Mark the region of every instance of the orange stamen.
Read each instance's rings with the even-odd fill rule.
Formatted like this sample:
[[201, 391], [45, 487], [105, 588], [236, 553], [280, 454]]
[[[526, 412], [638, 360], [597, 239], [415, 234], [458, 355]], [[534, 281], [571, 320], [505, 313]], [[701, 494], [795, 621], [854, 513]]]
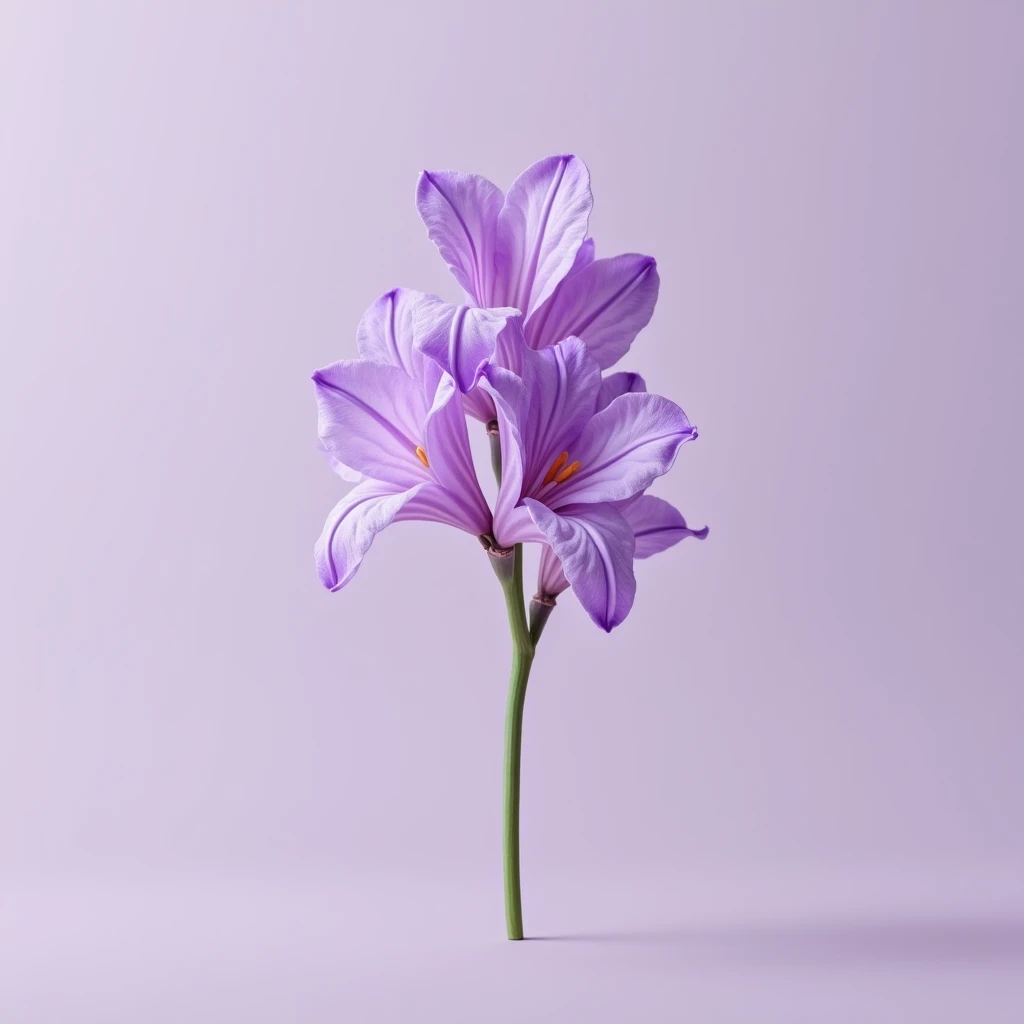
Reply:
[[559, 471], [567, 461], [569, 456], [566, 450], [557, 457], [545, 476], [543, 483], [545, 485], [552, 483], [555, 479]]
[[563, 469], [554, 478], [555, 483], [562, 483], [570, 478], [580, 469], [581, 465], [580, 461], [575, 461]]
[[430, 466], [426, 452], [424, 448], [418, 445], [415, 449], [416, 456], [425, 468], [429, 468]]

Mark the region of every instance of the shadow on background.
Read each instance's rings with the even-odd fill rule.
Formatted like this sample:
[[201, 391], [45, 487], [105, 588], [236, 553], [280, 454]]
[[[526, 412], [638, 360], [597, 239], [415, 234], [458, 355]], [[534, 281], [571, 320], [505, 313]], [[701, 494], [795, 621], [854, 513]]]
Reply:
[[678, 951], [680, 955], [696, 963], [799, 966], [888, 965], [979, 966], [994, 964], [1017, 964], [1024, 968], [1024, 917], [859, 919], [790, 923], [753, 922], [705, 926], [698, 925], [650, 930], [597, 932], [533, 937], [539, 941], [658, 946]]

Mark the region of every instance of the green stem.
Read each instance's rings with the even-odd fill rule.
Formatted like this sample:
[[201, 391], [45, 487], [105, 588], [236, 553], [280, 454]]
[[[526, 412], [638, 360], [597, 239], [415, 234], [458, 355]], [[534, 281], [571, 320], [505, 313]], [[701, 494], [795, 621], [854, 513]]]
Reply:
[[507, 935], [510, 940], [523, 939], [523, 926], [520, 875], [519, 834], [520, 777], [523, 714], [528, 679], [534, 656], [534, 643], [527, 623], [524, 604], [522, 545], [516, 544], [512, 570], [502, 582], [507, 605], [512, 641], [512, 665], [506, 712], [504, 772], [504, 803], [503, 860]]

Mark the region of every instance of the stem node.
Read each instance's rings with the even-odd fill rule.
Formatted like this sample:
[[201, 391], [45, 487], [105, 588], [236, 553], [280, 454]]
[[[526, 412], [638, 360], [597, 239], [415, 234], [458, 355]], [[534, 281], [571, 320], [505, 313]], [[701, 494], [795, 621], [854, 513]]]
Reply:
[[548, 619], [556, 605], [556, 598], [537, 593], [530, 602], [530, 635], [535, 646], [539, 640]]

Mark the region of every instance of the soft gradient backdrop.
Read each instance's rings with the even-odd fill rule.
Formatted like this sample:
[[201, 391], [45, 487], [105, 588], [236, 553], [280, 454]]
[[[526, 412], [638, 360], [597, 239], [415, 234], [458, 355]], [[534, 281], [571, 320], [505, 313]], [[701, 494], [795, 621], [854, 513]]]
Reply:
[[[1024, 1017], [1024, 555], [1021, 478], [1024, 5], [1013, 3], [580, 2], [8, 3], [0, 16], [0, 1011], [4, 1022], [441, 1021], [1021, 1021]], [[405, 525], [381, 536], [349, 589], [330, 596], [313, 574], [312, 544], [342, 487], [317, 452], [311, 369], [353, 354], [357, 319], [376, 295], [397, 284], [459, 295], [413, 209], [420, 168], [474, 169], [503, 186], [541, 155], [579, 153], [592, 169], [598, 252], [644, 251], [658, 258], [663, 290], [654, 319], [623, 364], [681, 403], [702, 432], [656, 489], [712, 534], [638, 566], [639, 596], [626, 624], [604, 636], [566, 594], [543, 639], [527, 701], [522, 789], [526, 931], [566, 942], [504, 943], [500, 877], [500, 778], [507, 644], [501, 593], [475, 540], [440, 527]]]

